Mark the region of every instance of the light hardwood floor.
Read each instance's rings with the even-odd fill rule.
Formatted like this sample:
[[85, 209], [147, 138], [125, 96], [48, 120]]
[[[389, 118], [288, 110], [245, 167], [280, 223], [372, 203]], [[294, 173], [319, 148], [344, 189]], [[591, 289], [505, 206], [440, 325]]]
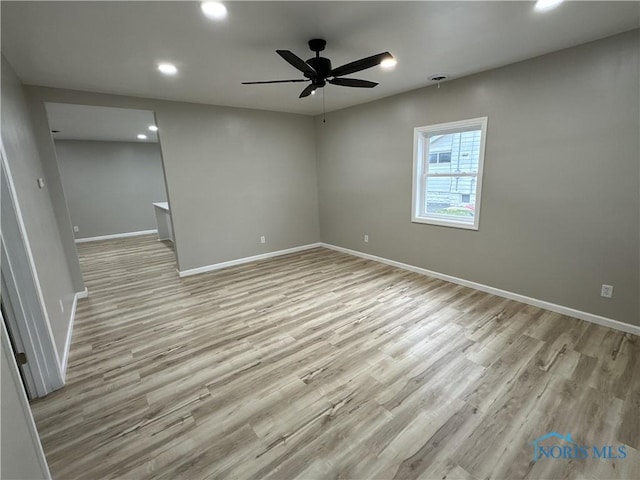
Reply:
[[[640, 478], [640, 341], [637, 337], [427, 277], [321, 248], [182, 279], [178, 278], [171, 249], [151, 236], [78, 245], [90, 297], [79, 301], [66, 387], [32, 404], [37, 424], [54, 479], [299, 478], [560, 479]], [[542, 459], [533, 463], [533, 439], [552, 431], [571, 435], [580, 445], [626, 445], [626, 459]]]

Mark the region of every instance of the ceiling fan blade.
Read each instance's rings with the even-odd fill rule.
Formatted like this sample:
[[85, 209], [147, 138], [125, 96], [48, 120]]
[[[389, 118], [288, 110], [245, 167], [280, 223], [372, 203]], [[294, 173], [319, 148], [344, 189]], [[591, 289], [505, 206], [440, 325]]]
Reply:
[[384, 52], [352, 62], [336, 68], [329, 72], [328, 76], [341, 76], [346, 75], [370, 68], [379, 65], [384, 60], [388, 58], [393, 58], [389, 52]]
[[331, 84], [342, 86], [350, 87], [365, 88], [371, 88], [375, 87], [379, 83], [370, 81], [358, 79], [346, 78], [335, 78], [327, 81]]
[[303, 60], [294, 54], [290, 51], [286, 50], [275, 50], [279, 55], [290, 64], [302, 72], [309, 75], [316, 75], [316, 70], [308, 64]]
[[299, 96], [299, 98], [301, 98], [309, 96], [315, 89], [316, 91], [317, 86], [310, 84], [303, 90]]
[[302, 82], [306, 82], [311, 81], [308, 79], [293, 79], [289, 80], [280, 80], [264, 81], [242, 82], [242, 84], [261, 84], [280, 83], [287, 83]]

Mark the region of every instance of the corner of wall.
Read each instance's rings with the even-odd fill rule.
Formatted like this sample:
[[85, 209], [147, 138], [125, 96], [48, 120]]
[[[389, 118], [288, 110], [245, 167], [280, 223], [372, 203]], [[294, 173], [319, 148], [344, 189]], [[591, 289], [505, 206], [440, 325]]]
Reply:
[[53, 208], [60, 237], [62, 243], [74, 290], [79, 291], [85, 288], [74, 239], [71, 221], [64, 191], [54, 143], [50, 133], [50, 128], [44, 103], [37, 95], [37, 90], [27, 86], [23, 86], [37, 148], [40, 156], [48, 188], [49, 195]]

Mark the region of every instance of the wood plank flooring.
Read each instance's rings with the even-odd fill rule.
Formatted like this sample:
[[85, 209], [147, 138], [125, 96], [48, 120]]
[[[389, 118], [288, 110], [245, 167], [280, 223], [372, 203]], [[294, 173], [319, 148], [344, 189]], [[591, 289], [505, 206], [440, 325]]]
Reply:
[[[66, 387], [31, 405], [54, 479], [214, 479], [415, 479], [609, 479], [640, 479], [640, 338], [396, 268], [320, 248], [183, 279], [178, 278], [171, 248], [151, 236], [78, 245], [90, 297], [79, 301]], [[533, 462], [533, 440], [551, 431], [570, 434], [579, 445], [625, 445], [626, 459], [543, 459]]]

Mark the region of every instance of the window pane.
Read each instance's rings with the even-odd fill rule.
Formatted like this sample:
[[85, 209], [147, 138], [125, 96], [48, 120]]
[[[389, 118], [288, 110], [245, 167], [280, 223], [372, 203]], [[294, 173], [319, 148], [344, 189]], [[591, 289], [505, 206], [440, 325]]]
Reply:
[[435, 154], [429, 154], [429, 163], [437, 163], [438, 154], [437, 153]]
[[433, 159], [434, 154], [438, 154], [438, 163], [443, 165], [439, 167], [430, 167], [430, 172], [449, 173], [478, 173], [481, 133], [481, 129], [467, 131], [443, 135], [434, 135], [429, 137], [429, 164], [436, 163]]
[[426, 182], [425, 209], [425, 213], [443, 215], [459, 221], [467, 219], [473, 220], [475, 213], [476, 191], [476, 177], [428, 177]]

